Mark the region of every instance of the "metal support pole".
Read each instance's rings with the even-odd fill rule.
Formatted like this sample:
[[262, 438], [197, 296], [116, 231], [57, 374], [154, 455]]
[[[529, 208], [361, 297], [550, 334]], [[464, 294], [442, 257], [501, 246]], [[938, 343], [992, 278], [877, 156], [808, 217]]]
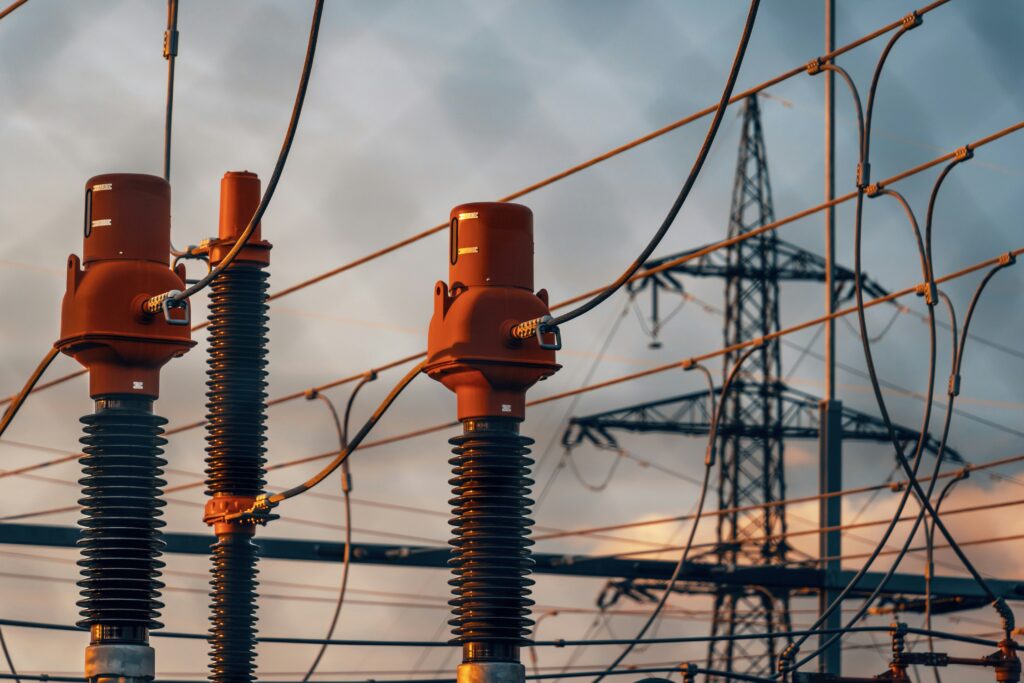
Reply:
[[[835, 587], [840, 585], [841, 560], [841, 533], [837, 528], [841, 523], [841, 497], [833, 496], [821, 499], [819, 522], [821, 528], [834, 529], [819, 534], [819, 555], [823, 558], [821, 567], [825, 575], [825, 584], [831, 588], [819, 592], [819, 614], [823, 613], [840, 593]], [[820, 442], [820, 493], [825, 494], [840, 491], [842, 487], [842, 446], [841, 431], [842, 403], [837, 400], [823, 400], [820, 404], [821, 437]], [[822, 673], [839, 675], [841, 670], [841, 644], [837, 642], [823, 652], [819, 660], [819, 667]], [[833, 630], [841, 628], [842, 609], [836, 609], [829, 616], [823, 625], [825, 629]], [[829, 636], [822, 635], [819, 641], [824, 642]]]
[[[842, 483], [842, 404], [835, 399], [835, 324], [832, 318], [825, 323], [825, 399], [820, 404], [819, 454], [820, 458], [819, 493], [826, 494], [840, 490]], [[835, 100], [833, 71], [825, 71], [824, 136], [825, 157], [824, 161], [825, 201], [831, 201], [835, 195], [835, 127], [834, 112]], [[831, 315], [835, 308], [835, 208], [830, 206], [825, 212], [825, 313]], [[819, 509], [819, 523], [822, 528], [833, 528], [841, 525], [841, 499], [837, 497], [821, 498]], [[823, 673], [837, 675], [841, 674], [841, 649], [838, 642], [822, 653], [819, 659], [819, 670]], [[819, 536], [820, 557], [825, 558], [838, 558], [841, 554], [841, 535], [839, 531], [827, 531]], [[824, 0], [825, 52], [830, 53], [835, 47], [835, 0]], [[838, 578], [841, 562], [837, 559], [826, 559], [821, 564], [827, 578]], [[819, 615], [823, 613], [839, 593], [834, 590], [822, 590], [819, 594]], [[841, 625], [842, 609], [835, 609], [823, 624], [826, 629], [838, 629]], [[827, 636], [822, 636], [821, 641], [827, 640]]]

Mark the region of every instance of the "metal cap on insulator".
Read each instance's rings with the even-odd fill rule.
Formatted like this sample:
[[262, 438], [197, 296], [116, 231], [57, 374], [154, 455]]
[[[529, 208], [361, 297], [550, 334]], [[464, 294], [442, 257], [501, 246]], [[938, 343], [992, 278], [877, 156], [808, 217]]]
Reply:
[[140, 174], [116, 173], [95, 176], [86, 182], [83, 264], [109, 260], [146, 260], [166, 266], [169, 260], [170, 244], [170, 185], [162, 177]]
[[[245, 230], [260, 204], [261, 196], [261, 182], [257, 174], [247, 171], [230, 171], [225, 173], [221, 181], [218, 239], [210, 241], [209, 252], [211, 265], [216, 267], [227, 254]], [[262, 265], [269, 265], [269, 251], [272, 245], [262, 239], [261, 224], [257, 224], [245, 245], [233, 262], [246, 262]]]
[[479, 202], [460, 205], [452, 209], [450, 216], [449, 267], [449, 281], [453, 289], [457, 283], [467, 286], [505, 286], [533, 290], [533, 214], [529, 208], [520, 204], [489, 202]]
[[159, 394], [159, 369], [174, 357], [182, 355], [196, 343], [190, 340], [190, 321], [187, 307], [172, 316], [143, 314], [142, 303], [158, 293], [184, 289], [184, 266], [169, 268], [170, 232], [170, 187], [162, 177], [121, 173], [96, 176], [86, 183], [83, 259], [73, 254], [67, 260], [66, 292], [62, 304], [60, 339], [55, 343], [58, 349], [78, 361], [90, 371], [90, 395], [95, 398], [110, 395], [156, 398]]
[[553, 348], [540, 346], [537, 338], [513, 339], [510, 333], [513, 326], [524, 320], [538, 320], [549, 314], [548, 297], [546, 290], [533, 291], [533, 222], [531, 209], [518, 204], [482, 202], [459, 205], [452, 210], [449, 251], [449, 281], [435, 284], [434, 311], [428, 335], [428, 349], [425, 372], [457, 394], [459, 419], [494, 417], [524, 418], [526, 389], [559, 369]]

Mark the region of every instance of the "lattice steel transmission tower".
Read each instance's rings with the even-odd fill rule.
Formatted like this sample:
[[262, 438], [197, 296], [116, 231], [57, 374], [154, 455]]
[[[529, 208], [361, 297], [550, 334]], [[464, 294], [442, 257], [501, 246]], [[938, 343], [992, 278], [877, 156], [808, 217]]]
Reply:
[[[721, 424], [729, 428], [719, 440], [720, 473], [718, 483], [719, 508], [746, 507], [785, 499], [782, 428], [782, 398], [774, 385], [782, 375], [778, 343], [768, 343], [753, 352], [742, 369], [755, 378], [746, 384], [753, 390], [728, 394], [722, 408]], [[779, 294], [777, 237], [773, 230], [727, 249], [724, 342], [726, 346], [761, 337], [779, 329]], [[755, 95], [746, 100], [733, 190], [728, 235], [732, 237], [775, 221], [758, 101]], [[784, 506], [751, 508], [718, 516], [718, 562], [732, 567], [738, 564], [777, 565], [786, 562], [787, 546], [785, 540], [751, 542], [747, 539], [775, 537], [787, 531]], [[745, 589], [715, 591], [712, 635], [792, 630], [788, 594]], [[774, 641], [711, 641], [707, 668], [732, 671], [735, 661], [751, 658], [742, 668], [770, 673], [776, 648]], [[740, 353], [726, 354], [723, 371], [727, 374]], [[762, 427], [754, 433], [743, 433], [743, 424]]]

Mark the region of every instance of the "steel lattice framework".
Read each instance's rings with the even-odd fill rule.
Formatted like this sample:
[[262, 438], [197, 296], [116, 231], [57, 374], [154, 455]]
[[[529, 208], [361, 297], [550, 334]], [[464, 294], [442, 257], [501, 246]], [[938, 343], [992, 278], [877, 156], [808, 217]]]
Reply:
[[[768, 342], [748, 357], [722, 408], [717, 447], [719, 455], [718, 499], [720, 509], [743, 509], [717, 516], [717, 546], [712, 555], [721, 567], [775, 567], [789, 564], [784, 506], [761, 506], [785, 499], [784, 446], [785, 438], [817, 438], [820, 430], [819, 398], [787, 387], [781, 380], [781, 362], [778, 344]], [[652, 346], [658, 346], [659, 296], [685, 293], [679, 276], [718, 277], [725, 279], [725, 347], [762, 337], [779, 329], [779, 292], [781, 280], [825, 282], [826, 262], [822, 257], [778, 238], [773, 230], [668, 269], [631, 287], [632, 296], [650, 293]], [[586, 440], [603, 448], [617, 448], [613, 430], [706, 435], [710, 428], [707, 390], [573, 419], [562, 439], [569, 449]], [[775, 221], [759, 106], [755, 96], [745, 102], [728, 232], [731, 238]], [[714, 597], [713, 636], [790, 630], [789, 590], [779, 587], [718, 585], [710, 590]], [[711, 643], [707, 660], [708, 668], [754, 675], [771, 674], [781, 643], [771, 638]], [[842, 438], [887, 443], [890, 439], [881, 419], [843, 407], [841, 416]], [[854, 274], [850, 269], [834, 267], [834, 278], [840, 302], [851, 297]], [[649, 582], [639, 594], [635, 583], [609, 587], [636, 599], [664, 585]], [[888, 294], [881, 286], [865, 278], [864, 290], [877, 297]], [[918, 431], [898, 426], [898, 437], [909, 443], [917, 440]], [[708, 587], [684, 583], [676, 588], [681, 592], [708, 594]], [[724, 358], [724, 375], [740, 357], [735, 351]], [[646, 263], [648, 269], [679, 258], [680, 253]], [[924, 446], [935, 453], [937, 445], [930, 436]], [[946, 458], [963, 461], [955, 451], [947, 451]]]

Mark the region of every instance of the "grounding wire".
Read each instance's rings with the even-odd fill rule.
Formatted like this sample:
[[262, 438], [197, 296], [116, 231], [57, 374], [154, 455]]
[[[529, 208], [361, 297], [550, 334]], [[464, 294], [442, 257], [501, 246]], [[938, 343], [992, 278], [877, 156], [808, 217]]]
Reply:
[[[347, 460], [341, 467], [341, 484], [344, 513], [344, 542], [342, 575], [336, 603], [326, 638], [332, 638], [338, 623], [341, 611], [345, 600], [350, 571], [352, 550], [352, 530], [351, 499], [352, 481]], [[309, 397], [320, 399], [328, 408], [335, 426], [340, 449], [344, 450], [348, 444], [348, 435], [351, 412], [356, 398], [363, 387], [376, 379], [376, 374], [368, 374], [353, 388], [346, 405], [343, 421], [339, 416], [334, 404], [328, 397], [318, 393]], [[303, 678], [304, 683], [312, 677], [326, 652], [327, 645], [323, 644]]]
[[755, 22], [760, 0], [751, 0], [747, 16], [741, 36], [724, 89], [713, 118], [699, 152], [681, 189], [664, 220], [651, 239], [631, 265], [612, 283], [588, 301], [567, 312], [541, 324], [542, 327], [553, 328], [577, 318], [595, 308], [610, 297], [637, 273], [653, 252], [670, 228], [687, 199], [700, 173], [714, 141], [733, 92]]
[[258, 207], [245, 228], [229, 251], [219, 263], [195, 283], [180, 292], [167, 292], [162, 295], [150, 298], [145, 304], [146, 310], [151, 313], [157, 312], [163, 300], [169, 298], [179, 302], [185, 300], [203, 289], [231, 264], [244, 247], [260, 222], [273, 196], [285, 166], [298, 126], [312, 70], [324, 4], [324, 0], [315, 0], [305, 56], [297, 91], [286, 133], [274, 168]]
[[[669, 599], [687, 561], [701, 518], [708, 491], [711, 475], [715, 462], [715, 450], [714, 446], [721, 417], [721, 407], [743, 363], [755, 352], [761, 348], [759, 344], [744, 351], [733, 365], [722, 387], [709, 431], [705, 456], [705, 463], [702, 485], [695, 514], [686, 543], [667, 583], [655, 607], [637, 634], [605, 670], [592, 683], [599, 683], [607, 675], [616, 669], [643, 639], [647, 632], [655, 622]], [[756, 4], [752, 4], [752, 12], [756, 11]]]

